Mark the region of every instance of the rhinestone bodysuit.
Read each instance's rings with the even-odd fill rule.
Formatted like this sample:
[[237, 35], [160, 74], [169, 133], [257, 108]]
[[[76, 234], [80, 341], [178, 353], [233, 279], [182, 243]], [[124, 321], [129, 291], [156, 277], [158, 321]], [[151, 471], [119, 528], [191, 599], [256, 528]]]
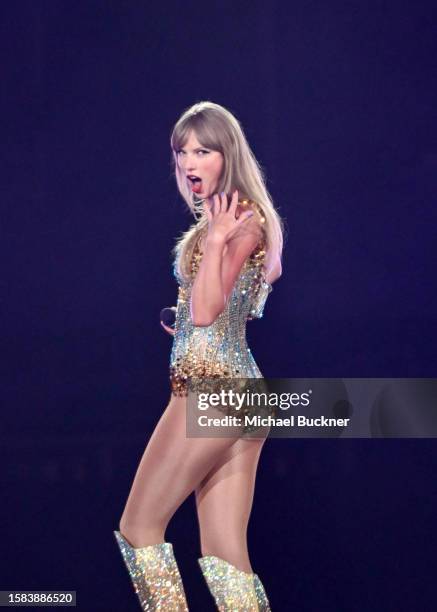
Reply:
[[273, 287], [265, 280], [264, 266], [266, 251], [266, 241], [263, 227], [263, 234], [250, 256], [245, 261], [224, 310], [209, 327], [194, 326], [191, 320], [190, 307], [191, 289], [203, 255], [200, 246], [200, 234], [197, 238], [192, 254], [190, 265], [190, 276], [188, 280], [179, 275], [175, 261], [174, 274], [179, 285], [174, 338], [170, 360], [170, 377], [172, 394], [179, 396], [187, 396], [188, 392], [187, 380], [191, 377], [198, 378], [263, 378], [246, 342], [246, 320], [263, 317], [266, 300]]

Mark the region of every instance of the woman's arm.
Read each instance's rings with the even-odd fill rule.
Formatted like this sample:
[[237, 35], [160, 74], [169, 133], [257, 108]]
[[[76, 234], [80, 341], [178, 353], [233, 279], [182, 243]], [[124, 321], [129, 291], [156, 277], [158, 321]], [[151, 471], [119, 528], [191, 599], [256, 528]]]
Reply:
[[225, 301], [222, 279], [222, 271], [223, 259], [226, 243], [222, 240], [210, 240], [206, 239], [203, 256], [192, 288], [190, 308], [192, 322], [196, 326], [208, 326], [214, 321], [216, 317], [225, 307]]
[[255, 219], [250, 219], [253, 211], [248, 211], [235, 218], [235, 212], [238, 200], [238, 196], [236, 201], [232, 200], [229, 210], [226, 210], [227, 203], [220, 208], [216, 202], [209, 215], [210, 224], [204, 247], [204, 253], [191, 291], [191, 316], [194, 326], [210, 326], [220, 313], [224, 310], [236, 280], [246, 259], [252, 252], [258, 242], [262, 231]]

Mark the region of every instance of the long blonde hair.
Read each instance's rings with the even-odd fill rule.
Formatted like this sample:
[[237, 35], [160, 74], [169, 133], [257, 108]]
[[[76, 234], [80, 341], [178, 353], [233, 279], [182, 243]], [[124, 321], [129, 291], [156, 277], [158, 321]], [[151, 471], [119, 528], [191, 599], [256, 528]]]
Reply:
[[177, 151], [184, 147], [192, 130], [200, 144], [207, 148], [218, 151], [223, 155], [223, 169], [216, 189], [217, 193], [223, 192], [230, 194], [236, 188], [239, 193], [239, 198], [248, 198], [258, 205], [265, 220], [263, 225], [266, 241], [266, 275], [271, 270], [277, 261], [281, 261], [284, 228], [282, 220], [275, 208], [273, 201], [265, 185], [265, 176], [262, 168], [252, 152], [239, 122], [234, 115], [221, 105], [208, 101], [201, 101], [185, 110], [175, 125], [171, 134], [172, 162], [178, 189], [197, 221], [177, 240], [174, 250], [176, 269], [181, 276], [186, 277], [189, 273], [189, 263], [198, 233], [208, 227], [207, 218], [203, 210], [202, 201], [198, 202], [190, 189], [185, 175], [180, 168], [177, 159]]

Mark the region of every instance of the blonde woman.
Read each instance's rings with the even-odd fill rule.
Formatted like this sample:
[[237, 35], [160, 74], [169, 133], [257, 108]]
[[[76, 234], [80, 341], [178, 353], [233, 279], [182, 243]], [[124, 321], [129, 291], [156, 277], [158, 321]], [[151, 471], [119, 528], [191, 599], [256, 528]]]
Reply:
[[165, 541], [166, 527], [179, 506], [194, 490], [199, 523], [202, 556], [198, 561], [218, 610], [270, 610], [268, 599], [260, 579], [254, 572], [249, 559], [246, 536], [253, 499], [257, 465], [265, 438], [244, 437], [252, 428], [247, 427], [238, 435], [227, 437], [186, 437], [187, 386], [192, 378], [262, 378], [261, 373], [246, 343], [246, 320], [261, 317], [268, 294], [281, 273], [281, 257], [283, 242], [283, 225], [266, 188], [262, 171], [249, 146], [238, 120], [226, 108], [211, 102], [199, 102], [185, 111], [174, 126], [171, 141], [177, 187], [196, 220], [177, 242], [175, 249], [174, 271], [179, 287], [174, 328], [161, 322], [165, 329], [174, 336], [170, 362], [171, 397], [150, 439], [140, 463], [115, 536], [144, 610], [188, 610], [184, 589], [171, 543]]

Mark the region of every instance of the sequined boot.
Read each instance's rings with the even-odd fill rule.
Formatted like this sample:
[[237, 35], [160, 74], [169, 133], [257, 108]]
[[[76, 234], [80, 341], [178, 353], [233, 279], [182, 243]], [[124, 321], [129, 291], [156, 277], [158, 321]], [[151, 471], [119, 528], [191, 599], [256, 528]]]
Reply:
[[133, 548], [118, 530], [114, 534], [133, 583], [135, 591], [139, 598], [143, 611], [188, 612], [188, 608], [183, 585], [179, 571], [173, 552], [172, 543], [165, 542], [140, 548]]
[[254, 573], [254, 583], [259, 611], [260, 612], [271, 612], [270, 604], [268, 599], [263, 585], [258, 575]]
[[263, 586], [257, 574], [248, 573], [238, 569], [228, 562], [213, 555], [202, 556], [198, 561], [209, 589], [214, 598], [219, 612], [271, 612], [268, 600]]

